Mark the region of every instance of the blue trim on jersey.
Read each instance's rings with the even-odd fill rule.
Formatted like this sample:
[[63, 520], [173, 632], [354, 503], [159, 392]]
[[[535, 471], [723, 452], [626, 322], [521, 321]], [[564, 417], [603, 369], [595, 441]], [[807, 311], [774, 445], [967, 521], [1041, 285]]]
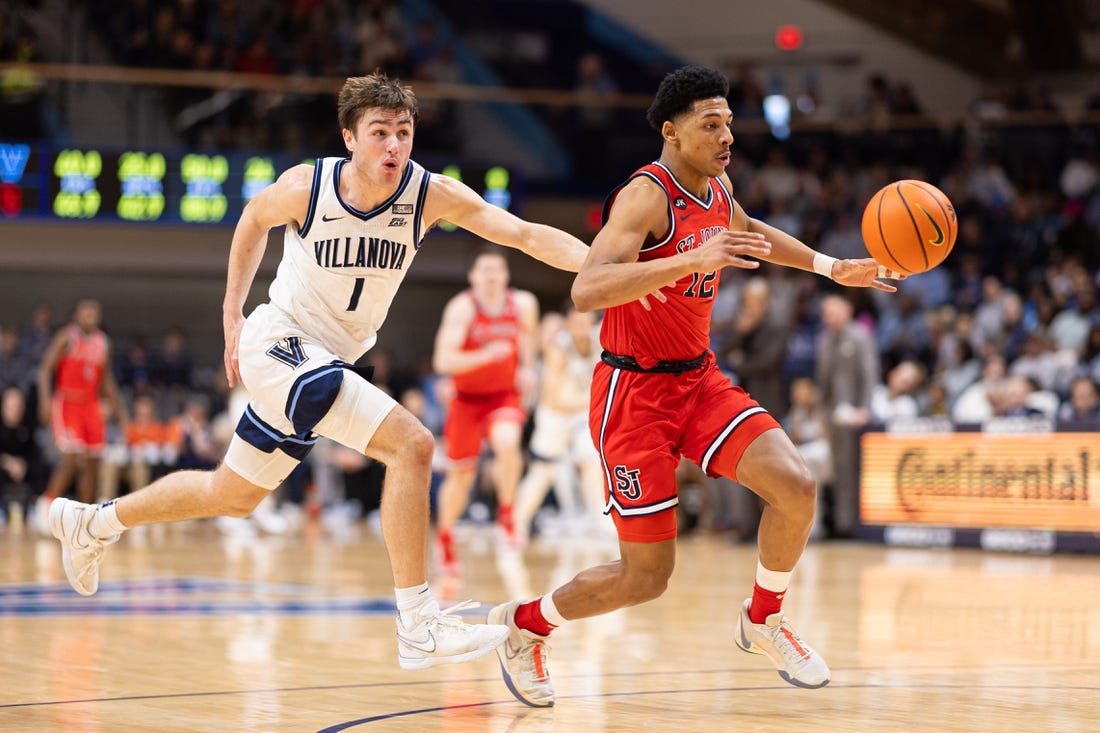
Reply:
[[415, 250], [419, 250], [421, 243], [421, 237], [420, 230], [423, 206], [431, 176], [430, 172], [425, 172], [421, 182], [414, 211], [414, 239], [413, 241]]
[[308, 438], [308, 431], [302, 435], [285, 435], [258, 417], [250, 405], [246, 409], [236, 428], [236, 434], [249, 444], [259, 450], [266, 453], [272, 453], [277, 449], [300, 461], [304, 460], [316, 442], [316, 437]]
[[322, 176], [323, 158], [316, 158], [315, 169], [307, 212], [307, 215], [301, 229], [298, 231], [298, 236], [304, 239], [307, 235], [313, 221], [316, 210], [316, 206], [320, 193], [320, 184]]
[[343, 208], [351, 214], [363, 220], [367, 220], [381, 213], [392, 205], [401, 195], [411, 179], [414, 166], [412, 160], [408, 161], [401, 181], [397, 189], [393, 195], [381, 204], [369, 212], [363, 212], [353, 207], [341, 198], [339, 188], [340, 176], [343, 165], [349, 162], [351, 158], [345, 158], [338, 161], [335, 166], [333, 176], [334, 191], [337, 200]]
[[344, 376], [342, 364], [330, 364], [303, 374], [293, 384], [288, 396], [285, 413], [293, 425], [296, 432], [300, 434], [310, 432], [331, 409], [339, 394]]

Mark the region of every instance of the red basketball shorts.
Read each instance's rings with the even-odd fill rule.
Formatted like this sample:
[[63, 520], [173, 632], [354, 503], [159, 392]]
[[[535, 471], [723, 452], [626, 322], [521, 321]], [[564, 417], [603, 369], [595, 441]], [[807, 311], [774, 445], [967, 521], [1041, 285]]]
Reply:
[[96, 400], [88, 402], [78, 402], [65, 400], [55, 396], [51, 403], [51, 425], [56, 447], [61, 453], [84, 453], [97, 454], [104, 447], [106, 438], [104, 420], [100, 402]]
[[526, 411], [522, 408], [519, 393], [507, 392], [482, 396], [456, 395], [450, 405], [444, 427], [447, 457], [453, 463], [475, 461], [480, 454], [482, 442], [487, 438], [492, 425], [499, 420], [508, 420], [523, 424], [527, 418]]
[[747, 446], [765, 431], [781, 427], [774, 418], [741, 388], [734, 387], [715, 365], [713, 355], [709, 355], [701, 368], [679, 374], [636, 372], [611, 367], [602, 362], [595, 366], [589, 424], [601, 457], [605, 480], [606, 512], [613, 517], [621, 540], [636, 542], [659, 542], [677, 536], [676, 506], [678, 502], [675, 472], [682, 456], [697, 464], [710, 476], [736, 477], [736, 468]]

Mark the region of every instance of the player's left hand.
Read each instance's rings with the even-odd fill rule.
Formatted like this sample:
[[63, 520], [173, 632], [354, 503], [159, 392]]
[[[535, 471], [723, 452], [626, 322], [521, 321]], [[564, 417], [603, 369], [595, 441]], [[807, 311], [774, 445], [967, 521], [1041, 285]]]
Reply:
[[871, 287], [886, 292], [897, 292], [897, 287], [883, 281], [883, 279], [904, 280], [909, 276], [891, 270], [880, 264], [873, 258], [843, 259], [835, 261], [832, 268], [832, 279], [839, 284], [851, 287]]
[[667, 302], [667, 298], [661, 290], [657, 290], [649, 294], [638, 299], [638, 301], [646, 311], [651, 311], [652, 307], [649, 301], [650, 296], [657, 301], [662, 303]]

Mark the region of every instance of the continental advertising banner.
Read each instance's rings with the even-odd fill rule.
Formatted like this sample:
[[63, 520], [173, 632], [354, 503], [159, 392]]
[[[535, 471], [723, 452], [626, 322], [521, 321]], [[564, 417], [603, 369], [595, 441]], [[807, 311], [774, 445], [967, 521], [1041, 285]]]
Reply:
[[865, 433], [861, 441], [861, 473], [860, 518], [863, 525], [931, 525], [960, 528], [1005, 528], [1100, 533], [1100, 433], [1091, 432], [1003, 434], [977, 433]]

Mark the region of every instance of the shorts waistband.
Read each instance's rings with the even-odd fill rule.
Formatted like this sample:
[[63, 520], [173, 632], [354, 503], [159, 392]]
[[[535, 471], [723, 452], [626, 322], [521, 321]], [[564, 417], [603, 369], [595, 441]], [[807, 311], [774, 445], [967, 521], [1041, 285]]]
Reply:
[[697, 369], [703, 366], [708, 353], [705, 351], [694, 359], [687, 361], [677, 361], [663, 360], [648, 368], [642, 368], [633, 357], [613, 354], [603, 350], [601, 354], [602, 361], [612, 367], [629, 371], [648, 373], [670, 373], [679, 374]]

